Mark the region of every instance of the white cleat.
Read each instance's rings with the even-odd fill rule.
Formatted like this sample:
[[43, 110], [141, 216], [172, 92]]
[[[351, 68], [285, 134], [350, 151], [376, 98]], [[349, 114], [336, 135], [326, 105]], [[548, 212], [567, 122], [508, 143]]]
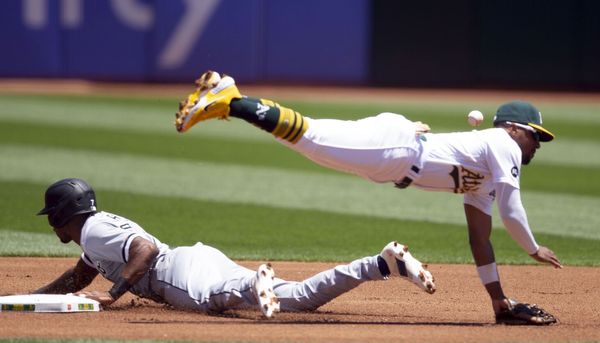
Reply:
[[380, 263], [379, 267], [382, 274], [386, 280], [391, 275], [401, 277], [410, 281], [418, 286], [426, 292], [430, 294], [434, 293], [436, 289], [434, 281], [435, 280], [431, 273], [427, 270], [427, 266], [423, 264], [412, 256], [408, 250], [408, 247], [393, 241], [384, 247], [380, 256], [384, 263]]
[[275, 312], [280, 312], [280, 304], [278, 299], [273, 290], [274, 271], [270, 264], [261, 264], [258, 268], [254, 285], [254, 292], [257, 298], [261, 311], [266, 318], [271, 318]]

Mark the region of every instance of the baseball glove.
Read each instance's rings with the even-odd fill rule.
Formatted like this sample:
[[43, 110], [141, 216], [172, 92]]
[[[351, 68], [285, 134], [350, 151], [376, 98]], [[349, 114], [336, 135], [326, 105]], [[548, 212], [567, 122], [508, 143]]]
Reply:
[[503, 310], [496, 314], [496, 324], [517, 325], [548, 325], [558, 323], [557, 318], [536, 305], [537, 304], [515, 303], [511, 303], [511, 308]]

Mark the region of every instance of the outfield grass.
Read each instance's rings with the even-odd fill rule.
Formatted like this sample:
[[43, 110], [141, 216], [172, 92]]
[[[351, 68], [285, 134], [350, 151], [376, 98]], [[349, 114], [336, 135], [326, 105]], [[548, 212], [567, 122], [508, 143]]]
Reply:
[[[78, 254], [77, 246], [62, 246], [42, 218], [34, 215], [43, 205], [43, 192], [49, 183], [64, 177], [80, 177], [90, 181], [96, 190], [101, 209], [116, 212], [135, 220], [163, 241], [172, 245], [187, 245], [199, 241], [216, 246], [235, 259], [341, 261], [377, 253], [386, 242], [396, 239], [408, 244], [419, 257], [431, 262], [471, 263], [460, 196], [407, 189], [400, 191], [388, 185], [378, 185], [317, 166], [276, 142], [267, 134], [239, 120], [206, 122], [183, 135], [175, 133], [172, 123], [176, 99], [148, 99], [100, 96], [29, 96], [0, 94], [0, 255], [73, 256]], [[595, 213], [600, 206], [600, 183], [596, 178], [600, 171], [600, 115], [600, 104], [536, 104], [544, 113], [545, 124], [557, 133], [557, 141], [543, 145], [531, 166], [524, 168], [522, 179], [523, 199], [538, 242], [551, 247], [568, 265], [600, 265], [600, 217]], [[328, 101], [323, 103], [288, 101], [288, 105], [313, 117], [357, 118], [384, 111], [394, 111], [429, 123], [437, 131], [468, 130], [464, 116], [473, 106], [466, 104], [436, 102], [432, 104], [399, 103], [371, 104], [344, 104]], [[496, 214], [494, 221], [494, 245], [500, 263], [532, 263], [531, 259], [509, 238]], [[486, 104], [477, 107], [487, 114], [492, 113], [495, 105]]]

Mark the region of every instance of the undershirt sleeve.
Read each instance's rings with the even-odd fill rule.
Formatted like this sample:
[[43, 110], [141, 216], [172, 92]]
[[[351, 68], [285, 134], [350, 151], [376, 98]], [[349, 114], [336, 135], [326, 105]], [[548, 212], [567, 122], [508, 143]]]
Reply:
[[536, 253], [539, 247], [534, 238], [529, 226], [526, 213], [521, 201], [520, 190], [507, 183], [501, 182], [495, 184], [496, 194], [499, 212], [505, 226], [511, 237], [530, 255]]

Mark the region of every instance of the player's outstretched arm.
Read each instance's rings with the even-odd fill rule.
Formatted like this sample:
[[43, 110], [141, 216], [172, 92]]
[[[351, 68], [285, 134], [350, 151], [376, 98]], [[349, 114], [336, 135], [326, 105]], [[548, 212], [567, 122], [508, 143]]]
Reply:
[[530, 229], [525, 211], [521, 201], [520, 190], [506, 183], [500, 183], [496, 185], [496, 192], [499, 211], [506, 228], [511, 236], [531, 257], [540, 262], [550, 264], [557, 268], [562, 268], [562, 265], [555, 253], [546, 247], [540, 246], [537, 244]]
[[500, 303], [506, 299], [502, 289], [497, 270], [493, 248], [490, 239], [492, 227], [492, 221], [491, 217], [474, 206], [468, 204], [464, 204], [464, 208], [468, 226], [470, 247], [476, 264], [479, 276], [491, 299], [495, 312]]
[[89, 285], [98, 274], [97, 270], [89, 266], [80, 258], [76, 265], [68, 270], [55, 280], [49, 284], [42, 287], [32, 292], [35, 294], [60, 294], [73, 293], [79, 291]]

